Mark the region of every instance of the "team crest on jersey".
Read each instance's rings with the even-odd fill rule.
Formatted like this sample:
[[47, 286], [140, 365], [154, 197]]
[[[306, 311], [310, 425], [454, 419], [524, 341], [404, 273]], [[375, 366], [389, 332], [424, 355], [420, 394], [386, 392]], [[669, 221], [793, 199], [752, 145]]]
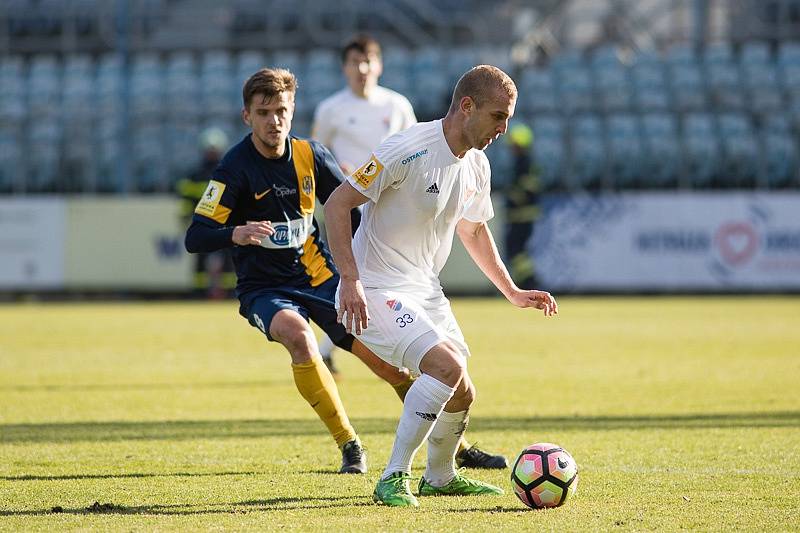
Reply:
[[386, 301], [387, 306], [391, 309], [397, 311], [399, 311], [403, 307], [401, 302], [399, 300], [395, 299], [391, 299]]
[[353, 173], [353, 177], [356, 182], [357, 183], [364, 188], [368, 188], [374, 179], [384, 168], [382, 164], [373, 155], [369, 161]]
[[195, 209], [195, 213], [213, 218], [216, 209], [222, 196], [226, 185], [225, 184], [211, 179], [206, 189], [202, 195]]
[[313, 191], [313, 184], [311, 175], [307, 175], [302, 178], [302, 188], [303, 192], [307, 195], [311, 195]]

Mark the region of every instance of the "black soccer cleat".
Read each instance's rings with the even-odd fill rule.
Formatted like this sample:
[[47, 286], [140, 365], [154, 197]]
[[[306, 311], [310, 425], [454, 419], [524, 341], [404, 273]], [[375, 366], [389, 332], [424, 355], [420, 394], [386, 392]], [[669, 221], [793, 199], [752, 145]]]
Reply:
[[458, 467], [489, 469], [504, 469], [508, 467], [508, 463], [506, 457], [499, 455], [493, 455], [483, 451], [476, 447], [476, 444], [462, 450], [455, 455], [455, 460]]
[[359, 441], [355, 439], [344, 444], [342, 448], [342, 464], [339, 473], [352, 474], [365, 474], [367, 470], [366, 454]]

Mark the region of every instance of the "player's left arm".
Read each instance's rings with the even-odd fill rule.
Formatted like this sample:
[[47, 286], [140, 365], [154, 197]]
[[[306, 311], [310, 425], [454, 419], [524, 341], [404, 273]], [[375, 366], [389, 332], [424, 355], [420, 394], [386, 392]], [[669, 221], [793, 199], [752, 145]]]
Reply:
[[456, 231], [460, 239], [473, 260], [487, 277], [513, 305], [524, 308], [531, 307], [542, 310], [547, 317], [558, 313], [557, 302], [549, 292], [536, 290], [523, 290], [516, 286], [511, 277], [501, 258], [490, 230], [486, 222], [474, 222], [462, 218], [457, 224]]

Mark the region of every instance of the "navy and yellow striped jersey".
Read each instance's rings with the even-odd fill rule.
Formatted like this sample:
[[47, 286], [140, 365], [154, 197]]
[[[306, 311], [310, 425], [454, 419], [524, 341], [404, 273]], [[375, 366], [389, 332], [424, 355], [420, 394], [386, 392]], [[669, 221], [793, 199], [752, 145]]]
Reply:
[[[269, 159], [261, 156], [248, 134], [243, 140], [229, 150], [213, 173], [205, 192], [196, 207], [186, 238], [186, 248], [191, 252], [207, 252], [231, 246], [238, 279], [236, 293], [241, 298], [254, 290], [281, 287], [316, 287], [334, 276], [336, 271], [329, 253], [320, 238], [318, 227], [313, 215], [317, 198], [323, 204], [344, 178], [333, 156], [323, 145], [314, 141], [288, 136], [286, 153], [279, 159]], [[276, 233], [264, 239], [261, 246], [234, 246], [231, 239], [234, 227], [253, 221], [272, 221]]]

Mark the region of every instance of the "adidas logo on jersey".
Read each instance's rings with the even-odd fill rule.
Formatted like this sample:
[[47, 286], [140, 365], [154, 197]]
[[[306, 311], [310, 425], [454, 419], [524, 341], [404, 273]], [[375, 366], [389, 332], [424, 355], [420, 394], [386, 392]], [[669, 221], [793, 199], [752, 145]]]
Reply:
[[437, 184], [435, 183], [426, 189], [427, 194], [428, 193], [439, 194], [439, 192], [440, 192]]

